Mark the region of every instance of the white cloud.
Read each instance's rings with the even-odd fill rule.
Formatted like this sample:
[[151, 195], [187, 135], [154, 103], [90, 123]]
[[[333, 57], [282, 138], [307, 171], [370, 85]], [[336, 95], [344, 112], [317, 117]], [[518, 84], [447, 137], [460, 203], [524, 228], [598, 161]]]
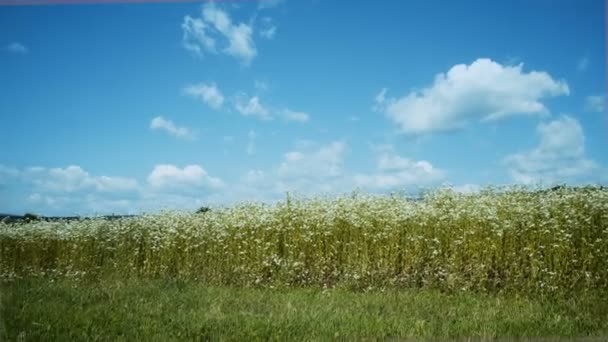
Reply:
[[53, 207], [56, 205], [57, 201], [56, 196], [53, 196], [43, 195], [39, 193], [33, 193], [28, 196], [27, 201], [31, 204], [39, 206], [44, 205], [42, 206]]
[[[241, 23], [237, 25], [231, 25], [229, 17], [225, 13], [220, 10], [207, 7], [204, 13], [205, 18], [214, 23], [215, 27], [229, 40], [229, 45], [224, 51], [228, 54], [242, 61], [247, 66], [251, 61], [258, 54], [252, 37], [252, 30], [251, 26]], [[227, 22], [223, 20], [227, 18]]]
[[569, 94], [569, 87], [564, 80], [555, 81], [548, 73], [535, 71], [523, 72], [523, 63], [516, 66], [504, 66], [489, 59], [478, 59], [470, 65], [459, 64], [452, 67], [446, 74], [442, 73], [436, 75], [434, 82], [431, 86], [420, 91], [414, 91], [403, 97], [386, 99], [384, 89], [375, 97], [376, 108], [383, 109], [386, 115], [399, 126], [403, 133], [420, 134], [461, 128], [473, 119], [490, 120], [497, 120], [520, 114], [536, 115], [547, 114], [549, 110], [539, 101], [544, 98]]
[[71, 165], [65, 168], [53, 168], [48, 170], [45, 178], [35, 180], [35, 182], [43, 188], [53, 191], [64, 192], [72, 192], [84, 189], [85, 188], [94, 186], [95, 182], [88, 172], [84, 171], [81, 167], [75, 165]]
[[25, 171], [29, 173], [38, 173], [43, 172], [47, 169], [44, 167], [38, 166], [34, 166], [32, 167], [27, 167]]
[[251, 26], [244, 23], [233, 24], [231, 19], [227, 12], [221, 9], [217, 8], [215, 4], [212, 2], [203, 6], [201, 18], [193, 18], [189, 16], [185, 16], [182, 24], [183, 36], [183, 46], [188, 50], [202, 56], [203, 52], [218, 53], [217, 43], [217, 39], [212, 37], [222, 37], [226, 43], [224, 48], [219, 51], [240, 60], [245, 65], [249, 65], [252, 60], [257, 54], [257, 50], [254, 42], [252, 38], [253, 30]]
[[255, 96], [248, 98], [245, 94], [237, 95], [235, 102], [235, 108], [241, 115], [246, 116], [251, 116], [256, 117], [263, 120], [268, 120], [272, 118], [270, 112], [260, 101], [259, 96]]
[[170, 164], [162, 164], [160, 165], [156, 165], [148, 177], [148, 182], [152, 187], [159, 188], [167, 188], [183, 186], [194, 186], [196, 187], [203, 186], [215, 189], [220, 188], [224, 185], [221, 179], [209, 176], [205, 170], [200, 165], [190, 165], [186, 166], [182, 169]]
[[371, 110], [378, 112], [384, 110], [386, 99], [385, 97], [387, 92], [387, 88], [382, 88], [380, 92], [375, 96], [374, 101], [374, 105]]
[[192, 203], [200, 203], [203, 196], [201, 189], [219, 190], [225, 185], [220, 179], [209, 176], [205, 170], [199, 165], [188, 165], [182, 169], [172, 165], [156, 165], [149, 175], [147, 185], [141, 187], [135, 179], [119, 177], [93, 176], [78, 166], [73, 165], [65, 168], [48, 169], [44, 168], [36, 168], [27, 172], [28, 180], [33, 186], [30, 190], [32, 194], [25, 200], [44, 212], [64, 215], [68, 213], [84, 213], [88, 215], [98, 213], [134, 213], [146, 210], [166, 208], [183, 209], [191, 209]]
[[286, 110], [283, 110], [282, 114], [285, 119], [289, 121], [294, 121], [304, 123], [309, 121], [309, 116], [307, 113], [301, 112], [293, 111], [289, 109], [284, 109]]
[[252, 201], [262, 201], [268, 203], [284, 198], [284, 193], [278, 193], [275, 178], [266, 172], [261, 170], [254, 169], [248, 171], [244, 174], [238, 180], [227, 185], [224, 191], [211, 193], [206, 198], [206, 202], [221, 205], [232, 205], [239, 202]]
[[224, 102], [224, 97], [219, 89], [215, 83], [208, 84], [200, 83], [198, 84], [190, 85], [184, 88], [183, 92], [188, 95], [201, 100], [209, 106], [214, 109], [220, 109]]
[[605, 103], [606, 101], [604, 96], [602, 95], [598, 95], [594, 96], [587, 96], [585, 100], [585, 107], [587, 111], [592, 112], [603, 113], [605, 109]]
[[307, 195], [335, 194], [352, 190], [352, 180], [343, 168], [344, 159], [347, 151], [347, 144], [341, 141], [335, 141], [324, 145], [309, 141], [298, 141], [295, 149], [284, 154], [281, 163], [273, 170], [272, 177], [266, 177], [266, 182], [262, 190], [266, 192], [268, 198], [284, 198], [286, 192]]
[[410, 186], [430, 184], [438, 182], [445, 177], [445, 172], [434, 167], [430, 162], [424, 160], [417, 161], [402, 157], [396, 154], [391, 145], [376, 149], [378, 155], [376, 172], [372, 174], [359, 174], [354, 177], [355, 184], [364, 188], [383, 190], [392, 189]]
[[[206, 194], [202, 194], [198, 188], [195, 188], [196, 191], [189, 192], [183, 190], [183, 189], [171, 192], [167, 191], [151, 191], [143, 193], [141, 198], [130, 206], [130, 208], [135, 208], [135, 211], [140, 212], [155, 212], [168, 209], [182, 211], [186, 210], [191, 212], [203, 206], [209, 206], [208, 195]], [[177, 190], [175, 189], [167, 188], [166, 190]]]
[[150, 129], [155, 130], [163, 130], [172, 135], [179, 138], [190, 140], [194, 140], [195, 138], [194, 134], [189, 128], [176, 126], [171, 120], [167, 120], [160, 116], [159, 116], [152, 119], [150, 123]]
[[22, 44], [17, 42], [10, 43], [12, 44], [7, 45], [5, 49], [9, 52], [17, 54], [25, 54], [29, 52], [28, 48]]
[[126, 199], [112, 199], [104, 198], [97, 196], [93, 194], [88, 194], [84, 199], [83, 207], [88, 211], [98, 215], [101, 214], [133, 214], [137, 213], [133, 208], [133, 201]]
[[56, 168], [30, 167], [21, 172], [22, 179], [27, 183], [33, 184], [39, 190], [45, 192], [51, 192], [72, 193], [82, 191], [96, 191], [102, 193], [111, 193], [132, 192], [138, 190], [138, 184], [136, 180], [131, 178], [100, 176], [93, 176], [79, 166], [75, 165], [71, 165], [64, 168]]
[[[9, 212], [18, 214], [23, 212], [32, 211], [47, 215], [85, 215], [118, 213], [123, 214], [162, 209], [162, 208], [185, 209], [189, 210], [204, 204], [204, 199], [211, 194], [220, 194], [225, 185], [219, 178], [211, 177], [200, 165], [191, 165], [181, 168], [171, 165], [157, 165], [149, 174], [147, 184], [140, 186], [135, 179], [121, 177], [95, 176], [75, 164], [62, 168], [27, 167], [22, 170], [1, 166], [0, 173], [10, 173], [12, 185], [23, 190], [23, 196], [14, 199], [4, 207]], [[252, 173], [251, 177], [260, 177], [261, 174]], [[203, 189], [208, 189], [209, 193], [203, 193]]]
[[588, 67], [590, 62], [588, 56], [584, 56], [579, 59], [577, 63], [577, 70], [580, 72], [586, 71]]
[[[295, 111], [288, 108], [285, 108], [281, 110], [268, 108], [268, 106], [262, 103], [260, 96], [256, 95], [250, 97], [245, 93], [241, 92], [234, 97], [234, 109], [242, 115], [248, 117], [254, 117], [263, 120], [272, 120], [275, 115], [282, 118], [287, 121], [293, 121], [303, 123], [310, 121], [310, 115], [307, 113], [299, 111]], [[256, 84], [256, 88], [266, 89], [266, 84]]]
[[260, 30], [260, 36], [264, 38], [269, 40], [273, 39], [276, 33], [277, 27], [275, 26], [270, 26], [270, 27]]
[[96, 179], [96, 189], [101, 192], [121, 192], [132, 191], [137, 190], [138, 184], [135, 179], [119, 177], [113, 177], [101, 176]]
[[68, 196], [54, 195], [45, 195], [38, 193], [33, 193], [27, 199], [29, 212], [32, 208], [36, 212], [45, 215], [60, 215], [58, 216], [72, 215], [76, 216], [81, 215], [87, 216], [92, 215], [127, 214], [135, 214], [138, 212], [134, 209], [134, 202], [126, 199], [117, 199], [102, 197], [92, 193], [79, 196], [72, 195]]
[[542, 123], [537, 126], [537, 133], [541, 139], [538, 146], [530, 151], [512, 154], [504, 158], [503, 162], [507, 167], [512, 179], [517, 182], [529, 185], [541, 182], [554, 183], [588, 175], [597, 168], [596, 162], [585, 158], [584, 153], [585, 136], [582, 128], [577, 120], [568, 116], [563, 116], [548, 123]]
[[207, 31], [209, 27], [201, 18], [193, 18], [189, 16], [185, 16], [182, 25], [183, 34], [182, 41], [184, 48], [200, 56], [203, 56], [203, 51], [212, 53], [216, 53], [215, 43], [215, 39], [214, 39], [208, 35]]
[[320, 146], [319, 149], [311, 151], [291, 151], [284, 154], [283, 160], [278, 169], [278, 174], [282, 179], [305, 178], [310, 178], [319, 179], [337, 177], [342, 175], [342, 167], [344, 155], [346, 151], [346, 143], [339, 141], [335, 141], [327, 145]]

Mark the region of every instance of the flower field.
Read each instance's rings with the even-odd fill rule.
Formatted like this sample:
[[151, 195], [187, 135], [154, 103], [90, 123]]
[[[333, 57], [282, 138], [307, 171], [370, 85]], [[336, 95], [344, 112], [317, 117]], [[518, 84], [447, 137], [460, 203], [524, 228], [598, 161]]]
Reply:
[[210, 286], [374, 289], [397, 288], [429, 288], [448, 292], [463, 291], [529, 294], [567, 294], [603, 291], [608, 288], [608, 190], [596, 188], [567, 188], [545, 192], [533, 192], [523, 188], [494, 189], [488, 188], [477, 194], [466, 195], [447, 190], [429, 192], [421, 202], [399, 195], [375, 196], [357, 193], [336, 198], [294, 198], [272, 205], [246, 203], [201, 214], [165, 213], [112, 221], [92, 220], [73, 222], [35, 222], [24, 224], [0, 224], [0, 276], [2, 281], [36, 277], [57, 279], [70, 278], [132, 278], [141, 279], [168, 278], [193, 281]]

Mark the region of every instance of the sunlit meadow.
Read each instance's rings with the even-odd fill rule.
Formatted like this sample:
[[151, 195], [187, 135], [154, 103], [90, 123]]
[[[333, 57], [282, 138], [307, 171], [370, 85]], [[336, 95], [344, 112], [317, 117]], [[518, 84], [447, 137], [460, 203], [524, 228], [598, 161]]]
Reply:
[[63, 223], [43, 222], [0, 225], [0, 274], [5, 282], [24, 277], [77, 278], [115, 277], [126, 278], [172, 278], [195, 281], [209, 286], [347, 288], [351, 289], [430, 288], [446, 291], [480, 291], [493, 293], [546, 294], [569, 294], [608, 289], [608, 190], [595, 188], [568, 188], [547, 192], [531, 192], [524, 188], [494, 189], [488, 188], [477, 194], [468, 195], [445, 190], [428, 193], [422, 201], [415, 201], [404, 195], [373, 196], [355, 192], [338, 198], [301, 198], [290, 196], [278, 204], [247, 203], [202, 214], [166, 213], [112, 221], [96, 220]]

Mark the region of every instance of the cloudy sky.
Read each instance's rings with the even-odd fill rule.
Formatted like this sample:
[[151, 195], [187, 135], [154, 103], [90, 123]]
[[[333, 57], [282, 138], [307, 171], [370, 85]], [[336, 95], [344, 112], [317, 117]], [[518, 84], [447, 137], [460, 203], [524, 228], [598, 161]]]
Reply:
[[606, 44], [603, 0], [567, 0], [459, 1], [415, 0], [402, 1], [254, 0], [187, 3], [0, 6], [0, 212], [20, 214], [28, 211], [48, 215], [131, 213], [169, 208], [189, 209], [252, 200], [269, 201], [284, 198], [287, 191], [307, 195], [348, 193], [355, 189], [370, 192], [413, 191], [450, 184], [460, 191], [473, 191], [483, 185], [608, 183], [608, 126], [605, 112]]

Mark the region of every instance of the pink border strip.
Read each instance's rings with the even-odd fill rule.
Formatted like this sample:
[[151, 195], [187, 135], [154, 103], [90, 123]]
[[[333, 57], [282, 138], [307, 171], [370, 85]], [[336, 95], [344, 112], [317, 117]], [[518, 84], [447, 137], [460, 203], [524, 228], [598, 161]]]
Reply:
[[606, 134], [606, 141], [608, 144], [608, 0], [604, 1], [604, 9], [605, 31], [604, 33], [605, 37], [605, 51], [606, 55], [604, 56], [605, 60], [606, 76], [605, 82], [604, 97], [604, 110]]
[[29, 6], [52, 5], [66, 5], [99, 4], [108, 4], [131, 3], [193, 3], [200, 2], [198, 3], [213, 2], [246, 2], [261, 1], [259, 0], [0, 0], [0, 6]]

